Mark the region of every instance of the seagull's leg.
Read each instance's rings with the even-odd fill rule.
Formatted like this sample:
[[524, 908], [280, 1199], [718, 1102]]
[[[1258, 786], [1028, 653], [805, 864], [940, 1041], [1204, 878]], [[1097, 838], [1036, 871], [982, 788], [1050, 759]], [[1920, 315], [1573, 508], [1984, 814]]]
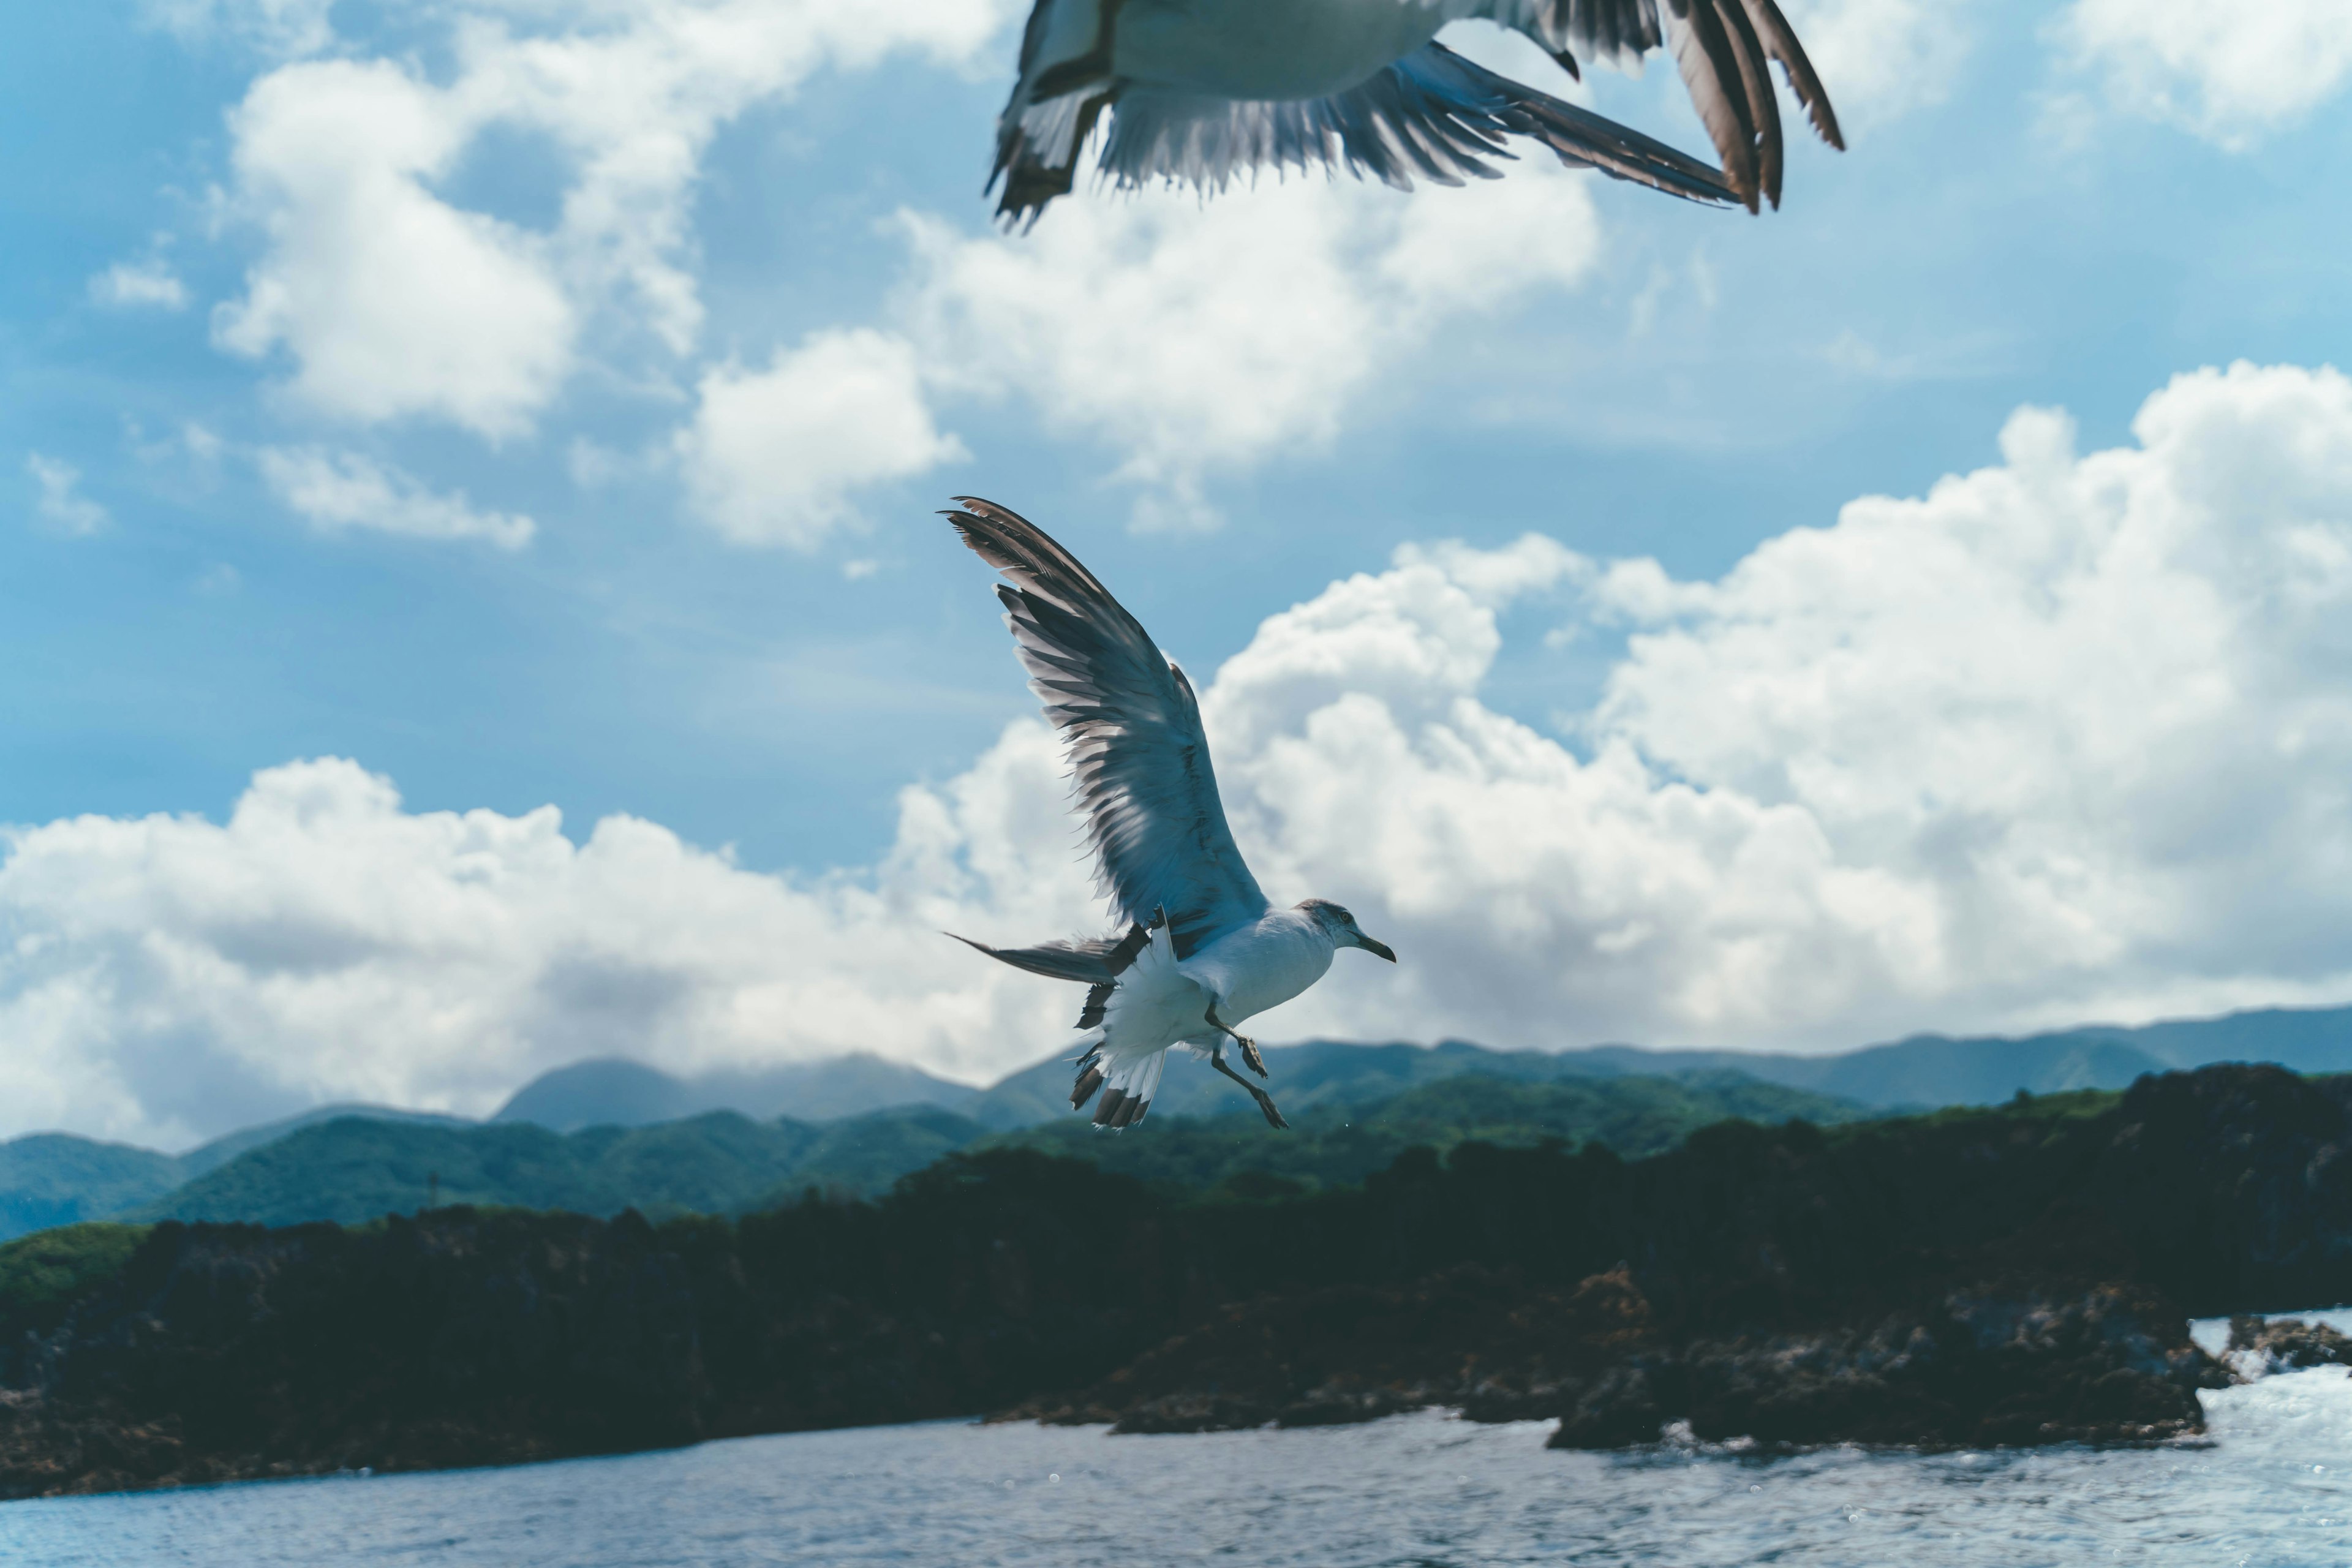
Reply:
[[1286, 1130], [1289, 1124], [1284, 1120], [1271, 1098], [1265, 1091], [1234, 1070], [1223, 1059], [1222, 1055], [1223, 1046], [1221, 1041], [1212, 1051], [1212, 1064], [1217, 1070], [1233, 1079], [1252, 1095], [1271, 1125], [1279, 1130]]
[[1234, 1041], [1240, 1047], [1245, 1065], [1261, 1077], [1269, 1076], [1257, 1046], [1254, 1039], [1237, 1033], [1217, 1017], [1213, 1002], [1205, 1013], [1205, 1018], [1211, 1026]]

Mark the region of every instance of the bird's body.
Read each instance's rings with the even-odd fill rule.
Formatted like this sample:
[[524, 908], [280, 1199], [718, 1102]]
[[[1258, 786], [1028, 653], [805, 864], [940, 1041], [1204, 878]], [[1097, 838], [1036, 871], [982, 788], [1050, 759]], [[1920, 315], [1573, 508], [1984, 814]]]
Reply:
[[1251, 1091], [1274, 1126], [1285, 1125], [1267, 1095], [1224, 1065], [1223, 1045], [1234, 1042], [1254, 1071], [1266, 1072], [1255, 1045], [1234, 1026], [1297, 996], [1323, 978], [1339, 947], [1357, 946], [1393, 962], [1393, 952], [1362, 932], [1347, 909], [1318, 898], [1281, 910], [1267, 901], [1231, 839], [1190, 683], [1092, 574], [1034, 525], [990, 502], [961, 497], [964, 510], [948, 513], [972, 549], [1012, 580], [998, 591], [1023, 663], [1067, 745], [1102, 887], [1128, 929], [1123, 936], [1003, 948], [959, 938], [1019, 969], [1090, 985], [1077, 1026], [1085, 1031], [1072, 1103], [1079, 1108], [1100, 1089], [1096, 1122], [1118, 1129], [1139, 1121], [1156, 1092], [1170, 1048], [1187, 1046]]
[[[1000, 120], [996, 176], [1004, 183], [999, 214], [1017, 223], [1070, 189], [1086, 140], [1107, 112], [1111, 121], [1098, 163], [1106, 176], [1125, 187], [1163, 179], [1213, 190], [1259, 168], [1342, 168], [1406, 188], [1418, 177], [1450, 184], [1496, 174], [1486, 160], [1507, 156], [1506, 136], [1531, 136], [1563, 160], [1700, 202], [1779, 203], [1782, 132], [1767, 61], [1777, 60], [1824, 141], [1843, 145], [1825, 93], [1775, 0], [1036, 0], [1024, 35], [1018, 81]], [[1579, 58], [1628, 63], [1658, 47], [1672, 51], [1722, 160], [1719, 172], [1620, 124], [1480, 67], [1434, 41], [1446, 24], [1477, 17], [1527, 34], [1573, 73]]]

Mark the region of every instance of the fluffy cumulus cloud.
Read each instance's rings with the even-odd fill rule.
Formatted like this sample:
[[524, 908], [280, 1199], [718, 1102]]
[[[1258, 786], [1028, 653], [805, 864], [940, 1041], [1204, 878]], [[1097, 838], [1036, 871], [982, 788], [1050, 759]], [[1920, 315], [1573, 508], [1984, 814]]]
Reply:
[[1062, 792], [1052, 746], [1025, 726], [948, 787], [909, 793], [897, 849], [870, 877], [804, 882], [750, 873], [641, 819], [609, 817], [575, 845], [551, 807], [520, 816], [405, 812], [391, 783], [342, 760], [300, 763], [262, 772], [222, 825], [190, 817], [66, 820], [12, 834], [0, 876], [0, 1014], [12, 1046], [0, 1064], [1, 1129], [61, 1124], [123, 1136], [169, 1139], [210, 1131], [261, 1108], [352, 1098], [485, 1110], [535, 1069], [586, 1055], [623, 1052], [685, 1067], [877, 1047], [976, 1074], [1052, 1040], [1062, 1002], [950, 961], [939, 928], [981, 910], [1026, 927], [1060, 930], [1085, 918], [1086, 889], [1066, 854], [1044, 879], [1015, 847], [1045, 837]]
[[[453, 68], [436, 76], [413, 58], [301, 58], [262, 75], [230, 117], [233, 174], [223, 210], [263, 237], [242, 294], [220, 308], [215, 330], [226, 349], [290, 362], [289, 392], [313, 409], [360, 422], [414, 416], [445, 420], [497, 439], [526, 430], [556, 395], [594, 330], [684, 353], [700, 328], [703, 308], [684, 261], [691, 246], [686, 210], [702, 153], [718, 128], [756, 102], [787, 95], [818, 68], [868, 66], [894, 50], [960, 64], [1001, 31], [1010, 0], [619, 0], [559, 14], [530, 0], [462, 0], [443, 9]], [[536, 230], [460, 206], [446, 195], [447, 182], [493, 130], [541, 142], [562, 173], [559, 217]], [[299, 54], [327, 47], [326, 6], [183, 3], [164, 12], [184, 27], [237, 26]]]
[[246, 293], [215, 311], [215, 337], [227, 349], [257, 358], [282, 346], [296, 362], [291, 393], [318, 410], [358, 421], [434, 415], [493, 437], [520, 433], [551, 395], [571, 364], [578, 319], [542, 237], [440, 201], [425, 181], [446, 172], [467, 146], [467, 128], [441, 92], [392, 63], [334, 60], [290, 65], [258, 82], [232, 117], [239, 205], [267, 234], [267, 250], [247, 277]]
[[1403, 195], [1350, 181], [1272, 180], [1205, 201], [1188, 190], [1066, 199], [1026, 235], [974, 234], [931, 216], [902, 211], [896, 220], [911, 258], [889, 328], [818, 333], [761, 373], [722, 367], [702, 381], [697, 415], [674, 443], [698, 512], [737, 542], [808, 545], [855, 513], [855, 491], [964, 458], [961, 443], [939, 433], [937, 406], [1017, 398], [1058, 434], [1107, 447], [1114, 479], [1134, 488], [1139, 527], [1213, 528], [1211, 480], [1335, 438], [1348, 415], [1377, 395], [1380, 381], [1452, 324], [1583, 282], [1598, 264], [1601, 232], [1587, 179], [1544, 158], [1515, 166], [1507, 179]]
[[2063, 25], [2082, 57], [2106, 72], [2114, 98], [2130, 109], [2181, 122], [2226, 145], [2242, 146], [2302, 118], [2342, 90], [2352, 77], [2352, 0], [2267, 0], [2262, 5], [2223, 7], [2191, 0], [2075, 0]]
[[361, 529], [437, 540], [480, 539], [507, 551], [522, 549], [535, 533], [535, 522], [527, 516], [476, 509], [462, 491], [444, 495], [430, 490], [404, 471], [360, 454], [312, 447], [263, 447], [255, 456], [262, 479], [284, 504], [322, 531]]
[[[2083, 454], [2062, 414], [2020, 410], [1994, 466], [1770, 540], [1717, 581], [1675, 582], [1651, 562], [1591, 563], [1538, 535], [1501, 550], [1424, 545], [1275, 616], [1205, 686], [1203, 703], [1235, 832], [1276, 898], [1339, 897], [1401, 952], [1397, 968], [1351, 961], [1263, 1031], [1567, 1045], [1600, 1039], [1836, 1046], [1910, 1028], [2010, 1026], [2352, 996], [2352, 382], [2333, 371], [2240, 366], [2182, 376], [2146, 403], [2129, 445]], [[935, 932], [1029, 939], [1092, 926], [1050, 736], [1022, 721], [957, 779], [904, 792], [895, 847], [865, 872], [814, 880], [751, 873], [641, 820], [609, 818], [574, 844], [553, 815], [415, 814], [355, 763], [314, 762], [261, 773], [228, 821], [78, 819], [16, 830], [0, 868], [0, 1098], [10, 1129], [52, 1123], [145, 1136], [214, 1130], [222, 1084], [281, 1103], [354, 1096], [481, 1110], [537, 1068], [608, 1051], [685, 1068], [873, 1047], [976, 1079], [1035, 1058], [1065, 1038], [1075, 992], [986, 963]], [[1480, 692], [1513, 622], [1612, 623], [1631, 632], [1601, 695], [1563, 740], [1495, 710]]]
[[908, 477], [969, 455], [954, 435], [939, 432], [920, 385], [915, 348], [902, 339], [866, 329], [815, 333], [794, 351], [779, 353], [764, 372], [724, 365], [701, 381], [695, 418], [674, 443], [694, 504], [706, 521], [735, 542], [809, 547], [856, 517], [849, 494], [863, 485]]
[[901, 216], [916, 265], [903, 304], [911, 338], [924, 348], [929, 374], [945, 395], [1020, 395], [1053, 429], [1101, 441], [1118, 454], [1118, 477], [1146, 489], [1138, 521], [1181, 525], [1214, 521], [1202, 488], [1211, 476], [1331, 440], [1347, 411], [1387, 372], [1452, 321], [1516, 304], [1538, 289], [1572, 287], [1591, 274], [1600, 253], [1600, 225], [1586, 181], [1539, 154], [1513, 166], [1506, 179], [1402, 195], [1355, 182], [1272, 178], [1205, 202], [1188, 191], [1062, 201], [1025, 237], [971, 236], [931, 217]]

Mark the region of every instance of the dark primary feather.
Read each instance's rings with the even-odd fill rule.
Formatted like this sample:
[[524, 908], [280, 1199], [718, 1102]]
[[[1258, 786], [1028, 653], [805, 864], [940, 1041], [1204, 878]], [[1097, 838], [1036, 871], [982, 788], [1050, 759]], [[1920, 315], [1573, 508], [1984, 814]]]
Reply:
[[[945, 513], [974, 551], [1010, 580], [998, 590], [1020, 658], [1049, 719], [1063, 734], [1102, 890], [1132, 929], [1165, 907], [1178, 956], [1188, 956], [1205, 936], [1261, 916], [1269, 906], [1234, 844], [1220, 801], [1196, 700], [1184, 675], [1164, 658], [1145, 631], [1077, 560], [1028, 521], [983, 499], [958, 498], [963, 510]], [[1045, 951], [1093, 953], [1094, 943], [1021, 950], [1028, 957]], [[1099, 980], [1109, 974], [1064, 973], [1064, 977]]]
[[1779, 204], [1784, 154], [1783, 137], [1767, 61], [1776, 59], [1818, 133], [1832, 147], [1843, 149], [1843, 135], [1821, 80], [1775, 0], [1486, 0], [1477, 13], [1529, 36], [1549, 50], [1627, 64], [1654, 47], [1668, 47], [1720, 157], [1725, 179], [1752, 212], [1762, 199]]

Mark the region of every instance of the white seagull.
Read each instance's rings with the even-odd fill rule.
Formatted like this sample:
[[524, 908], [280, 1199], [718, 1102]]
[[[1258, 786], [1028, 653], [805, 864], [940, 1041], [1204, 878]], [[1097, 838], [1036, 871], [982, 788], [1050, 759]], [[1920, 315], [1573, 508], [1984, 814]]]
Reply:
[[[1165, 179], [1213, 192], [1258, 167], [1344, 169], [1408, 190], [1415, 174], [1446, 185], [1498, 175], [1484, 159], [1507, 156], [1506, 135], [1531, 136], [1571, 166], [1588, 166], [1698, 202], [1779, 205], [1784, 155], [1780, 114], [1767, 62], [1777, 59], [1820, 136], [1832, 147], [1844, 146], [1832, 106], [1797, 37], [1773, 0], [1036, 0], [1024, 31], [1018, 79], [1001, 118], [993, 186], [1003, 181], [999, 216], [1018, 225], [1071, 189], [1079, 153], [1102, 114], [1112, 116], [1097, 168], [1121, 189]], [[1580, 58], [1633, 65], [1658, 47], [1670, 49], [1722, 163], [1719, 172], [1635, 131], [1482, 68], [1433, 40], [1448, 22], [1485, 18], [1530, 37], [1574, 76]]]
[[970, 547], [1011, 581], [996, 589], [1033, 689], [1063, 735], [1096, 864], [1097, 884], [1127, 934], [1003, 949], [958, 936], [976, 949], [1028, 972], [1090, 985], [1077, 1027], [1086, 1030], [1071, 1103], [1079, 1109], [1100, 1089], [1094, 1123], [1117, 1130], [1141, 1121], [1156, 1092], [1171, 1047], [1185, 1046], [1249, 1091], [1274, 1127], [1287, 1126], [1266, 1092], [1231, 1068], [1222, 1053], [1230, 1040], [1258, 1076], [1267, 1075], [1257, 1047], [1233, 1026], [1302, 994], [1327, 973], [1338, 948], [1357, 946], [1393, 963], [1394, 952], [1361, 931], [1348, 910], [1321, 898], [1273, 909], [1235, 847], [1223, 810], [1196, 700], [1186, 676], [1076, 558], [1025, 519], [982, 499], [957, 497], [962, 510], [946, 512]]

